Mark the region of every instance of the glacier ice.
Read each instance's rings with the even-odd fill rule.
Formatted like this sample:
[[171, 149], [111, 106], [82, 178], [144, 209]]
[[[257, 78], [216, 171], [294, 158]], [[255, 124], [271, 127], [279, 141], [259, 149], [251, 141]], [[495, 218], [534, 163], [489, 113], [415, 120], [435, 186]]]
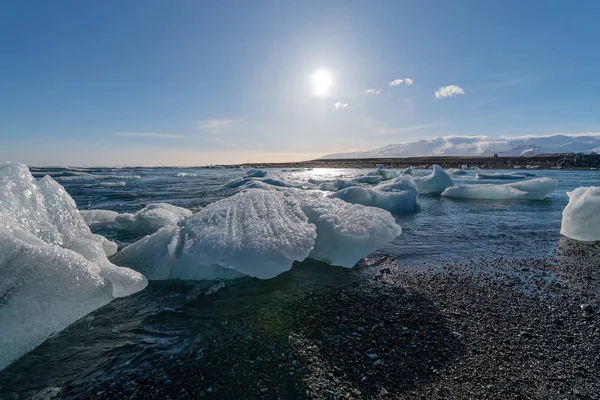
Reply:
[[111, 226], [115, 224], [115, 219], [119, 214], [116, 212], [108, 210], [79, 210], [80, 214], [88, 226], [92, 227]]
[[266, 170], [258, 169], [251, 169], [247, 171], [247, 176], [252, 177], [264, 177], [267, 175], [267, 171]]
[[372, 188], [356, 187], [349, 187], [336, 192], [329, 196], [341, 199], [349, 203], [380, 208], [388, 211], [394, 214], [402, 214], [414, 212], [417, 196], [417, 191], [415, 183], [409, 179], [400, 177], [389, 182], [383, 183]]
[[451, 175], [468, 175], [468, 174], [465, 170], [457, 168], [451, 168], [445, 171]]
[[150, 234], [165, 226], [169, 226], [176, 225], [188, 218], [192, 216], [193, 212], [185, 208], [179, 207], [166, 203], [153, 203], [134, 213], [129, 213], [119, 214], [115, 219], [115, 226], [119, 229], [142, 235]]
[[541, 200], [545, 198], [555, 191], [557, 187], [557, 181], [550, 178], [539, 178], [512, 183], [496, 185], [492, 184], [482, 184], [448, 187], [441, 195], [445, 197], [469, 199], [494, 200]]
[[517, 173], [478, 173], [475, 175], [476, 179], [510, 179], [514, 180], [519, 179], [524, 179], [527, 177], [523, 174]]
[[363, 186], [361, 183], [353, 181], [349, 181], [341, 179], [330, 181], [322, 181], [311, 177], [308, 181], [312, 184], [317, 185], [319, 190], [326, 191], [338, 191], [348, 187]]
[[580, 187], [566, 194], [569, 196], [569, 202], [563, 212], [561, 230], [561, 234], [573, 239], [581, 241], [600, 241], [600, 187]]
[[74, 202], [61, 185], [48, 176], [36, 181], [25, 165], [18, 163], [1, 163], [0, 168], [0, 300], [0, 369], [44, 341], [51, 334], [62, 329], [93, 310], [106, 304], [114, 297], [125, 296], [143, 289], [148, 281], [139, 273], [130, 269], [118, 267], [108, 261], [106, 254], [115, 250], [113, 246], [92, 233], [78, 211]]
[[442, 193], [446, 188], [453, 186], [453, 181], [443, 168], [437, 165], [433, 165], [433, 171], [430, 175], [423, 177], [415, 177], [414, 182], [416, 183], [418, 192], [424, 194], [431, 194], [438, 195]]
[[378, 174], [377, 176], [373, 175], [366, 175], [368, 176], [363, 176], [356, 178], [356, 182], [370, 184], [378, 184], [381, 180], [381, 178]]
[[413, 168], [411, 167], [409, 167], [407, 168], [402, 171], [402, 175], [412, 175], [413, 171]]
[[180, 227], [170, 227], [164, 228], [124, 249], [113, 258], [114, 262], [142, 271], [150, 279], [200, 279], [233, 278], [244, 275], [261, 278], [270, 278], [290, 269], [294, 261], [301, 261], [308, 257], [347, 267], [353, 266], [359, 259], [394, 239], [402, 231], [390, 213], [375, 208], [349, 204], [340, 200], [324, 197], [321, 192], [292, 189], [282, 190], [269, 190], [251, 189], [209, 205], [192, 216]]

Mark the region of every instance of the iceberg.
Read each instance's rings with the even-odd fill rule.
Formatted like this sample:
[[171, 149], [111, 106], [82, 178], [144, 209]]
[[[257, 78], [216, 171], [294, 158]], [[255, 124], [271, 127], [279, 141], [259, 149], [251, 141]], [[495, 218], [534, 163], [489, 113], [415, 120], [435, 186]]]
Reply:
[[413, 170], [412, 167], [408, 167], [410, 168], [407, 168], [402, 171], [402, 175], [412, 175]]
[[368, 176], [363, 176], [356, 178], [356, 182], [360, 183], [373, 184], [378, 184], [381, 180], [380, 176], [378, 174], [377, 176], [373, 175], [366, 175]]
[[294, 262], [310, 258], [325, 261], [331, 264], [351, 267], [361, 258], [394, 239], [401, 231], [391, 214], [383, 210], [346, 203], [340, 200], [325, 197], [319, 192], [288, 189], [283, 191], [251, 189], [209, 205], [192, 216], [180, 227], [166, 227], [124, 249], [115, 256], [113, 261], [120, 265], [125, 265], [142, 272], [150, 279], [228, 279], [246, 275], [263, 279], [274, 277], [290, 269]]
[[388, 211], [394, 214], [404, 214], [414, 212], [417, 196], [417, 191], [415, 183], [409, 179], [399, 177], [390, 182], [383, 183], [373, 188], [353, 187], [343, 189], [329, 196], [329, 197], [341, 199], [349, 203], [380, 208]]
[[575, 240], [584, 241], [600, 241], [600, 187], [580, 187], [566, 194], [569, 196], [569, 202], [563, 212], [561, 230], [561, 234]]
[[481, 184], [451, 187], [447, 188], [441, 195], [445, 197], [469, 199], [494, 200], [541, 200], [547, 197], [557, 189], [557, 181], [550, 178], [539, 178], [525, 181], [499, 185], [489, 184]]
[[363, 186], [360, 182], [348, 181], [341, 179], [330, 181], [321, 181], [316, 179], [310, 178], [308, 182], [315, 185], [318, 185], [318, 189], [324, 191], [338, 191], [348, 187]]
[[165, 203], [153, 203], [134, 213], [126, 213], [117, 215], [115, 219], [115, 225], [117, 229], [123, 230], [141, 235], [151, 234], [163, 227], [176, 225], [188, 218], [192, 216], [193, 212], [185, 208], [175, 206]]
[[478, 173], [475, 175], [476, 179], [509, 179], [513, 180], [518, 179], [524, 179], [526, 178], [525, 174], [515, 173]]
[[118, 267], [108, 261], [106, 254], [113, 251], [115, 247], [92, 233], [78, 211], [74, 202], [61, 185], [48, 176], [36, 181], [25, 165], [18, 163], [2, 163], [0, 170], [0, 369], [38, 345], [53, 333], [59, 331], [90, 312], [108, 303], [115, 297], [126, 296], [142, 289], [147, 285], [147, 280], [139, 273], [130, 269]]
[[443, 168], [438, 165], [433, 165], [433, 171], [430, 175], [423, 177], [415, 177], [414, 181], [416, 184], [418, 192], [424, 194], [429, 194], [438, 195], [442, 193], [445, 189], [454, 185], [453, 181]]
[[258, 169], [251, 169], [247, 171], [247, 176], [252, 177], [264, 177], [267, 175], [267, 171], [266, 170]]

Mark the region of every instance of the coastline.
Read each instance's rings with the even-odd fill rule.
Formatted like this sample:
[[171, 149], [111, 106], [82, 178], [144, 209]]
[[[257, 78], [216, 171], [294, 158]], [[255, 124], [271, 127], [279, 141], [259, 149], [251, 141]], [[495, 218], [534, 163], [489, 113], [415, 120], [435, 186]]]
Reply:
[[[150, 353], [145, 361], [134, 368], [119, 367], [119, 374], [97, 371], [93, 377], [76, 377], [55, 383], [60, 389], [54, 398], [69, 399], [79, 398], [138, 399], [157, 397], [168, 399], [204, 398], [211, 399], [386, 399], [486, 398], [491, 399], [596, 399], [600, 390], [596, 375], [600, 362], [600, 308], [600, 243], [580, 243], [562, 238], [557, 251], [543, 260], [499, 258], [444, 265], [408, 266], [380, 254], [370, 257], [352, 269], [330, 267], [313, 262], [298, 263], [291, 271], [269, 281], [244, 280], [207, 295], [202, 294], [174, 311], [175, 319], [168, 324], [193, 318], [197, 325], [183, 351], [171, 356]], [[46, 365], [35, 357], [51, 351], [54, 345], [50, 339], [28, 357], [7, 369], [0, 380], [0, 393], [7, 398], [20, 398], [7, 386], [21, 387], [19, 368], [36, 368], [41, 374]], [[160, 283], [135, 296], [150, 296], [161, 291]], [[120, 299], [110, 305], [118, 310]]]
[[600, 155], [594, 154], [575, 154], [559, 154], [539, 155], [531, 157], [500, 157], [478, 156], [434, 156], [399, 158], [338, 159], [320, 159], [298, 162], [276, 163], [252, 163], [229, 165], [225, 167], [239, 167], [243, 166], [255, 168], [376, 168], [379, 163], [387, 168], [398, 168], [402, 169], [410, 167], [430, 168], [434, 163], [444, 168], [459, 168], [463, 165], [485, 169], [515, 169], [515, 166], [520, 166], [523, 171], [527, 165], [535, 165], [539, 169], [551, 169], [558, 166], [565, 170], [588, 170], [592, 168], [600, 168]]

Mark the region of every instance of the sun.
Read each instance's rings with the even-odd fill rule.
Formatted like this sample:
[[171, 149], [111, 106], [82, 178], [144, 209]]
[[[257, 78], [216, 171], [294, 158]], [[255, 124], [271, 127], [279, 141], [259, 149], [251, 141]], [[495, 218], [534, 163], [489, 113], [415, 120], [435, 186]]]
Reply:
[[318, 96], [325, 96], [329, 94], [329, 91], [333, 84], [333, 80], [331, 75], [328, 70], [323, 69], [315, 71], [312, 75], [312, 82], [314, 94]]

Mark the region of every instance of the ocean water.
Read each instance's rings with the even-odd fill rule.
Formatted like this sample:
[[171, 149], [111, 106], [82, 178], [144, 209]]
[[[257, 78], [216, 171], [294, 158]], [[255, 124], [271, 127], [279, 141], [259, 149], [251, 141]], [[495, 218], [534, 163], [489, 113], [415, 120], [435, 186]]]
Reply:
[[[308, 261], [295, 267], [288, 273], [269, 281], [250, 279], [232, 282], [151, 282], [147, 289], [130, 297], [119, 299], [87, 316], [53, 337], [0, 373], [0, 398], [10, 396], [49, 398], [67, 398], [90, 397], [92, 391], [117, 377], [138, 374], [164, 360], [201, 348], [203, 336], [219, 325], [220, 317], [247, 306], [248, 302], [264, 300], [265, 296], [301, 296], [304, 290], [340, 284], [362, 272], [343, 269]], [[600, 185], [600, 171], [534, 171], [537, 177], [548, 177], [558, 180], [558, 189], [544, 201], [485, 201], [461, 200], [419, 195], [418, 202], [419, 210], [413, 214], [395, 216], [404, 233], [377, 252], [395, 259], [403, 265], [436, 264], [502, 256], [514, 258], [551, 258], [561, 239], [560, 230], [562, 211], [569, 201], [566, 192], [581, 186]], [[237, 169], [116, 168], [65, 169], [61, 168], [31, 169], [35, 176], [51, 175], [66, 188], [81, 210], [102, 209], [133, 213], [151, 202], [165, 202], [197, 211], [208, 204], [235, 194], [237, 189], [224, 186], [229, 180], [245, 176], [245, 171]], [[367, 169], [278, 169], [268, 171], [268, 177], [292, 182], [296, 186], [310, 186], [309, 179], [325, 180], [342, 179], [348, 180], [367, 174]], [[477, 183], [504, 184], [512, 181], [475, 179], [475, 171], [469, 171], [469, 175], [453, 177], [456, 185]], [[114, 230], [95, 231], [125, 246], [136, 239]], [[202, 299], [217, 295], [227, 305], [217, 308]], [[414, 175], [430, 173], [414, 170]]]

